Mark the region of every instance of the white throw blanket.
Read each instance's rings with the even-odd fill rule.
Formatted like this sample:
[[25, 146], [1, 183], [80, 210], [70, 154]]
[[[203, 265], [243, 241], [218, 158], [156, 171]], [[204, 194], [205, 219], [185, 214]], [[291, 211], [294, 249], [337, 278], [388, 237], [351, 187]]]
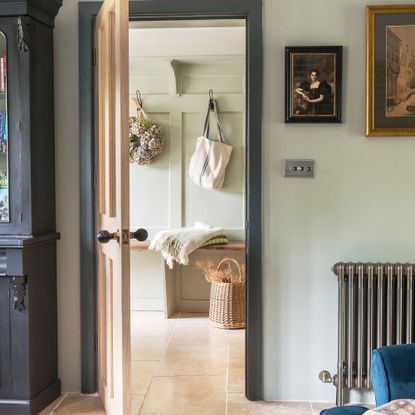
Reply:
[[200, 247], [209, 240], [224, 233], [223, 228], [215, 227], [196, 222], [194, 227], [181, 228], [162, 231], [156, 234], [149, 247], [152, 250], [160, 251], [163, 257], [170, 269], [173, 267], [173, 261], [180, 263], [178, 264], [188, 265], [190, 253]]
[[386, 415], [410, 415], [415, 414], [415, 400], [409, 399], [398, 399], [400, 400], [395, 400], [376, 408], [369, 411], [364, 414], [367, 415], [378, 415], [382, 414]]

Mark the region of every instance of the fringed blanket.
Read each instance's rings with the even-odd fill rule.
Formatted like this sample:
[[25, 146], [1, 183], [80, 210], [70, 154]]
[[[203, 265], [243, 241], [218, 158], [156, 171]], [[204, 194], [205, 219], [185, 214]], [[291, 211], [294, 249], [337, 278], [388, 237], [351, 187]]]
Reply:
[[381, 415], [379, 414], [388, 415], [411, 415], [415, 414], [415, 400], [409, 399], [401, 399], [395, 400], [390, 402], [386, 404], [371, 410], [365, 413], [365, 415]]
[[194, 227], [190, 227], [177, 229], [173, 229], [159, 232], [154, 238], [150, 244], [149, 249], [160, 251], [163, 257], [170, 269], [173, 267], [173, 260], [183, 265], [188, 265], [190, 253], [197, 249], [206, 243], [207, 241], [224, 233], [223, 228], [215, 227], [196, 222]]

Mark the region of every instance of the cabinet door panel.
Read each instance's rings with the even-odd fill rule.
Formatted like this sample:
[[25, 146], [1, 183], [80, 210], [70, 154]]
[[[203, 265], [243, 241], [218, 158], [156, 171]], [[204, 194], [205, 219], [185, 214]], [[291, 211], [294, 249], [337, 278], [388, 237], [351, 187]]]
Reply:
[[[6, 37], [6, 44], [2, 46], [7, 48], [7, 55], [5, 60], [3, 59], [3, 69], [6, 69], [7, 78], [3, 78], [1, 69], [2, 65], [0, 60], [0, 113], [7, 109], [7, 123], [3, 128], [0, 121], [0, 234], [28, 234], [29, 222], [28, 205], [29, 201], [26, 197], [23, 203], [23, 195], [27, 195], [30, 181], [30, 161], [25, 153], [30, 153], [30, 143], [28, 139], [30, 131], [30, 125], [27, 120], [30, 113], [28, 105], [21, 98], [26, 96], [30, 90], [28, 74], [30, 51], [19, 50], [17, 39], [18, 35], [17, 31], [19, 18], [14, 17], [2, 17], [0, 24], [0, 33]], [[2, 220], [1, 216], [7, 212], [7, 220]], [[2, 82], [7, 93], [2, 93]], [[5, 132], [8, 137], [4, 144]], [[4, 57], [0, 49], [0, 59]], [[7, 169], [7, 175], [4, 174]]]
[[9, 296], [9, 279], [0, 277], [0, 349], [0, 390], [9, 389], [11, 388], [11, 361], [10, 338], [10, 312], [9, 303], [10, 305]]

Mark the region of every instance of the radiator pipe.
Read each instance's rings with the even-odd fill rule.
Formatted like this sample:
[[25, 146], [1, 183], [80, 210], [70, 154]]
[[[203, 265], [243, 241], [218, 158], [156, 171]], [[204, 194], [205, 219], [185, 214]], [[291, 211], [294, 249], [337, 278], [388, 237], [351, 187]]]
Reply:
[[387, 266], [387, 317], [386, 332], [387, 346], [392, 345], [393, 341], [393, 267], [390, 263]]
[[355, 323], [355, 303], [354, 280], [354, 264], [348, 264], [346, 268], [347, 268], [348, 287], [348, 325], [347, 348], [347, 375], [346, 384], [348, 389], [353, 388], [354, 386], [353, 366], [355, 350], [355, 331], [354, 327]]
[[399, 264], [396, 268], [397, 282], [397, 297], [396, 302], [397, 300], [396, 309], [396, 344], [402, 344], [403, 338], [403, 280], [403, 266]]
[[379, 264], [376, 266], [377, 272], [377, 329], [377, 348], [384, 346], [383, 341], [384, 317], [383, 316], [384, 305], [383, 286], [383, 265]]
[[344, 372], [345, 350], [346, 345], [345, 332], [346, 325], [345, 304], [345, 291], [344, 287], [345, 283], [344, 273], [344, 265], [342, 264], [337, 268], [338, 276], [338, 353], [337, 376], [336, 401], [336, 406], [342, 406], [344, 403]]
[[357, 264], [358, 292], [358, 325], [357, 332], [358, 330], [357, 343], [357, 365], [356, 369], [357, 373], [356, 386], [358, 388], [363, 388], [363, 373], [364, 349], [363, 345], [364, 337], [364, 319], [365, 315], [364, 310], [365, 303], [364, 292], [364, 269], [363, 264]]
[[369, 369], [367, 369], [371, 367], [371, 354], [374, 347], [374, 332], [373, 334], [374, 326], [373, 322], [374, 318], [374, 300], [373, 296], [374, 290], [374, 266], [370, 264], [367, 267], [367, 285], [368, 289], [367, 304], [367, 346], [366, 355], [367, 359], [366, 366], [367, 373], [366, 374], [366, 381], [365, 385], [369, 390], [371, 387], [371, 374]]
[[406, 339], [406, 343], [411, 343], [414, 341], [413, 334], [413, 327], [414, 305], [413, 280], [413, 265], [406, 265], [407, 283], [407, 310]]

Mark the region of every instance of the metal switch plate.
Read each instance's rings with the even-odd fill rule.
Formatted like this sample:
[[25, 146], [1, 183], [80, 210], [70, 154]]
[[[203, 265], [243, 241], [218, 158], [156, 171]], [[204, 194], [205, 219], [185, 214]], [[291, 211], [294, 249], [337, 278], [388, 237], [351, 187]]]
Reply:
[[314, 177], [315, 165], [315, 160], [297, 160], [287, 159], [283, 161], [283, 177]]

